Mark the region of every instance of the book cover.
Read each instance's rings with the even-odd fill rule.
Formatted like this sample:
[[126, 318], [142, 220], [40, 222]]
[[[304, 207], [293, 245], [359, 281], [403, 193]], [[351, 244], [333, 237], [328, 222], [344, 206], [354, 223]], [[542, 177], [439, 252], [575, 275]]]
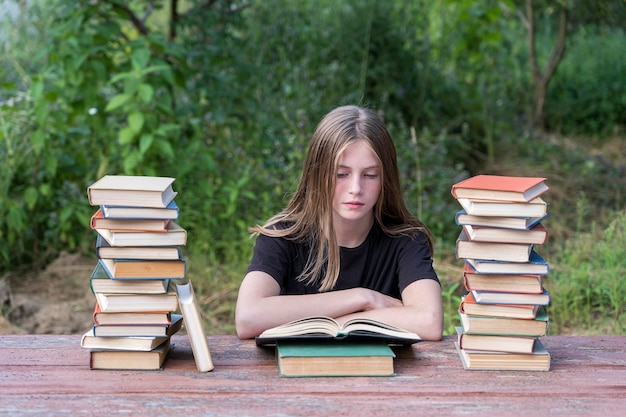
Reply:
[[548, 328], [548, 316], [545, 309], [541, 308], [534, 319], [521, 319], [490, 316], [474, 316], [463, 313], [459, 310], [459, 314], [462, 328], [464, 333], [475, 334], [517, 336], [529, 336], [536, 337], [545, 336]]
[[468, 240], [466, 233], [462, 230], [456, 241], [456, 258], [462, 258], [477, 259], [508, 262], [529, 262], [533, 248], [532, 244], [503, 243], [483, 242], [475, 242]]
[[102, 293], [95, 292], [95, 296], [100, 307], [103, 312], [149, 312], [162, 311], [173, 312], [177, 310], [178, 305], [176, 293], [170, 290], [167, 294], [124, 294]]
[[473, 271], [483, 274], [535, 274], [544, 275], [548, 274], [550, 268], [548, 262], [534, 250], [531, 253], [530, 258], [528, 262], [510, 262], [496, 261], [481, 259], [464, 258], [466, 263], [471, 267]]
[[526, 203], [518, 202], [509, 202], [486, 200], [473, 200], [462, 198], [456, 199], [467, 214], [478, 216], [507, 217], [542, 217], [547, 214], [548, 204], [542, 198], [538, 197]]
[[140, 260], [118, 259], [99, 259], [98, 262], [109, 278], [116, 280], [130, 280], [153, 279], [179, 279], [184, 278], [186, 270], [186, 263], [184, 259], [174, 260]]
[[475, 301], [471, 292], [462, 297], [459, 307], [459, 311], [469, 316], [486, 316], [523, 319], [535, 319], [541, 307], [540, 305], [508, 304], [479, 304]]
[[167, 325], [171, 324], [171, 312], [161, 312], [157, 311], [143, 312], [103, 312], [96, 301], [94, 309], [93, 318], [94, 324], [99, 325], [103, 324], [114, 325]]
[[90, 220], [90, 227], [95, 230], [96, 229], [124, 230], [131, 231], [165, 232], [171, 220], [153, 219], [116, 219], [104, 218], [102, 210], [99, 208], [92, 216]]
[[162, 344], [150, 351], [107, 350], [101, 349], [92, 349], [90, 352], [90, 369], [97, 370], [161, 370], [169, 353], [170, 347], [170, 340], [168, 337]]
[[186, 283], [180, 283], [176, 285], [178, 296], [180, 309], [184, 318], [184, 322], [190, 341], [195, 361], [198, 371], [203, 372], [207, 372], [214, 369], [214, 365], [212, 359], [210, 350], [204, 329], [201, 314], [201, 310], [193, 289], [192, 283], [190, 281]]
[[500, 292], [477, 290], [471, 290], [470, 293], [477, 304], [514, 304], [534, 305], [547, 306], [550, 302], [550, 296], [548, 291], [544, 288], [542, 293], [536, 294]]
[[503, 176], [495, 175], [476, 175], [453, 185], [451, 191], [453, 196], [458, 199], [463, 198], [523, 202], [527, 202], [541, 195], [550, 189], [545, 182], [547, 178], [535, 177]]
[[102, 211], [103, 217], [107, 219], [156, 219], [175, 220], [179, 218], [180, 210], [176, 202], [173, 200], [164, 208], [121, 206], [117, 206], [101, 205], [100, 208]]
[[501, 336], [503, 335], [478, 335], [463, 333], [462, 327], [456, 327], [457, 337], [457, 342], [460, 348], [466, 350], [471, 350], [497, 352], [520, 353], [529, 354], [533, 353], [537, 337]]
[[126, 280], [111, 279], [100, 262], [98, 262], [95, 267], [90, 276], [90, 286], [92, 293], [100, 293], [123, 294], [127, 293], [140, 294], [162, 294], [166, 293], [169, 285], [169, 279], [148, 279]]
[[394, 376], [393, 362], [395, 357], [394, 353], [388, 345], [382, 341], [366, 343], [361, 343], [342, 341], [338, 342], [326, 341], [309, 341], [279, 340], [276, 346], [276, 357], [279, 374], [284, 377], [317, 377], [340, 376]]
[[182, 316], [178, 314], [172, 314], [171, 323], [166, 325], [160, 324], [154, 324], [150, 325], [146, 324], [138, 324], [124, 325], [116, 324], [112, 325], [98, 324], [94, 324], [93, 329], [93, 336], [98, 337], [166, 337], [170, 337], [174, 334], [179, 331], [182, 325]]
[[549, 213], [539, 217], [518, 217], [496, 216], [479, 216], [468, 214], [465, 210], [461, 209], [455, 215], [455, 223], [460, 226], [465, 225], [480, 226], [498, 228], [504, 228], [518, 230], [528, 230], [545, 219], [549, 217]]
[[320, 341], [324, 339], [329, 340], [356, 341], [363, 342], [370, 341], [382, 341], [388, 344], [399, 345], [409, 345], [421, 341], [420, 337], [415, 333], [371, 319], [358, 318], [347, 321], [342, 327], [334, 318], [323, 316], [311, 316], [268, 329], [255, 338], [256, 344], [260, 346], [274, 344], [280, 340], [303, 340], [307, 339]]
[[109, 205], [110, 206], [130, 206], [163, 208], [167, 207], [177, 194], [172, 188], [172, 184], [175, 179], [167, 177], [139, 176], [113, 175], [106, 175], [88, 187], [88, 196], [89, 204], [93, 206]]
[[474, 242], [514, 243], [519, 244], [544, 244], [547, 239], [547, 230], [540, 222], [532, 228], [527, 230], [517, 230], [502, 228], [497, 228], [480, 226], [464, 225], [462, 227], [468, 240]]
[[148, 351], [152, 350], [168, 340], [168, 336], [158, 337], [98, 337], [94, 335], [93, 328], [82, 335], [81, 340], [81, 347], [89, 349], [123, 350], [128, 351]]
[[476, 273], [467, 262], [464, 262], [463, 269], [463, 280], [465, 289], [469, 291], [474, 290], [480, 290], [500, 292], [511, 292], [537, 294], [543, 292], [543, 282], [542, 275], [536, 274], [484, 274]]
[[124, 259], [147, 260], [177, 260], [182, 258], [182, 253], [180, 247], [176, 246], [112, 246], [98, 233], [96, 241], [96, 257], [103, 259]]
[[540, 339], [536, 339], [532, 354], [527, 354], [500, 352], [492, 352], [461, 349], [458, 342], [453, 342], [456, 348], [462, 363], [464, 370], [476, 370], [525, 371], [549, 371], [550, 367], [550, 355]]
[[148, 247], [159, 246], [183, 246], [186, 244], [187, 236], [186, 230], [173, 221], [169, 225], [166, 232], [150, 232], [128, 231], [101, 229], [95, 229], [98, 234], [112, 246], [144, 246]]

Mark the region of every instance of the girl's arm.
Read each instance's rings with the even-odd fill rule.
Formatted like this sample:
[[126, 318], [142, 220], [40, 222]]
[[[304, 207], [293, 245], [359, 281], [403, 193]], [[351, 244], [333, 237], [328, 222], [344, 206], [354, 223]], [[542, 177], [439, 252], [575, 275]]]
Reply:
[[441, 340], [443, 332], [443, 312], [441, 290], [440, 284], [433, 279], [423, 279], [414, 282], [405, 288], [402, 294], [403, 305], [364, 311], [346, 315], [337, 319], [341, 323], [356, 317], [364, 317], [373, 319], [411, 331], [417, 334], [424, 340]]
[[[359, 316], [375, 318], [397, 326], [400, 322], [412, 325], [407, 330], [415, 331], [416, 325], [413, 320], [424, 320], [430, 316], [430, 323], [437, 321], [437, 306], [441, 310], [441, 296], [438, 282], [430, 280], [436, 287], [436, 291], [428, 284], [413, 288], [419, 281], [406, 288], [402, 295], [407, 297], [403, 305], [399, 300], [365, 288], [358, 288], [314, 294], [300, 295], [280, 295], [280, 287], [270, 275], [257, 271], [252, 271], [245, 276], [239, 290], [235, 318], [237, 334], [242, 339], [255, 337], [266, 329], [308, 316], [323, 315], [338, 318], [343, 321], [349, 318]], [[437, 340], [441, 338], [441, 330], [436, 338], [437, 329], [441, 329], [442, 325], [434, 326], [425, 324], [416, 326], [424, 331], [416, 332], [423, 338]], [[421, 308], [413, 305], [422, 301], [428, 302], [433, 308]], [[425, 296], [424, 291], [432, 295], [432, 298]], [[427, 327], [435, 327], [427, 332]]]

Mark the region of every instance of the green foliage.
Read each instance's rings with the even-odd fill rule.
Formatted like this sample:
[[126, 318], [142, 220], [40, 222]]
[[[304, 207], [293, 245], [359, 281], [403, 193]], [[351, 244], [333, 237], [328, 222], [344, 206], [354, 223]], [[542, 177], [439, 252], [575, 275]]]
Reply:
[[[433, 229], [439, 254], [453, 248], [458, 229], [452, 220], [458, 207], [450, 194], [450, 185], [472, 173], [508, 168], [513, 174], [545, 175], [560, 193], [551, 200], [551, 228], [557, 241], [579, 232], [588, 232], [592, 215], [605, 228], [607, 211], [624, 206], [623, 162], [555, 141], [540, 141], [524, 134], [519, 126], [529, 100], [524, 32], [512, 1], [344, 1], [324, 0], [224, 1], [101, 1], [80, 3], [38, 0], [21, 3], [19, 19], [6, 16], [0, 41], [0, 272], [37, 261], [43, 265], [63, 249], [92, 251], [94, 238], [87, 224], [94, 208], [87, 206], [86, 187], [105, 173], [175, 176], [182, 224], [189, 232], [190, 272], [205, 294], [226, 292], [219, 302], [228, 303], [253, 250], [247, 227], [263, 221], [282, 208], [296, 184], [310, 135], [321, 116], [337, 105], [355, 103], [375, 108], [384, 116], [396, 144], [408, 205]], [[620, 131], [624, 123], [623, 59], [620, 49], [624, 33], [593, 22], [568, 45], [569, 54], [550, 89], [547, 123], [557, 129], [601, 135]], [[452, 310], [458, 298], [456, 277], [443, 283], [446, 306]], [[232, 306], [212, 305], [220, 320], [232, 318]], [[588, 211], [572, 210], [577, 201], [587, 202]]]
[[550, 127], [566, 135], [577, 134], [589, 134], [595, 136], [609, 136], [617, 132], [618, 127], [626, 125], [626, 55], [623, 51], [626, 40], [626, 34], [623, 29], [607, 30], [600, 32], [591, 28], [586, 28], [572, 37], [570, 52], [562, 63], [551, 85], [546, 110]]
[[626, 282], [623, 278], [626, 273], [626, 249], [623, 244], [626, 240], [626, 210], [614, 213], [613, 220], [606, 229], [599, 231], [593, 230], [587, 233], [582, 233], [567, 241], [551, 261], [552, 271], [545, 285], [551, 293], [552, 301], [548, 311], [551, 317], [551, 333], [556, 334], [573, 331], [603, 334], [626, 334]]

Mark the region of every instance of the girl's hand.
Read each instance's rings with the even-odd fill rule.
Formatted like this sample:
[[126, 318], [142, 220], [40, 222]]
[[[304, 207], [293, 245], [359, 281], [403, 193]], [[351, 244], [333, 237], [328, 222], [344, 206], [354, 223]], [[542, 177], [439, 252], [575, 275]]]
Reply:
[[364, 311], [381, 309], [384, 308], [402, 307], [403, 305], [402, 301], [397, 299], [390, 296], [385, 295], [376, 291], [365, 288], [358, 288], [362, 293], [362, 295], [365, 299]]

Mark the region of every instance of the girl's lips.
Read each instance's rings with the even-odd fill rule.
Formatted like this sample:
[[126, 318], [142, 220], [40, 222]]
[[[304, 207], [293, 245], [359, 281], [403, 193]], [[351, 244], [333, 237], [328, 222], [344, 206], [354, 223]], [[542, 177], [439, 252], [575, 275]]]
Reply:
[[360, 202], [356, 201], [348, 201], [343, 204], [349, 208], [351, 208], [356, 209], [362, 207], [364, 204]]

